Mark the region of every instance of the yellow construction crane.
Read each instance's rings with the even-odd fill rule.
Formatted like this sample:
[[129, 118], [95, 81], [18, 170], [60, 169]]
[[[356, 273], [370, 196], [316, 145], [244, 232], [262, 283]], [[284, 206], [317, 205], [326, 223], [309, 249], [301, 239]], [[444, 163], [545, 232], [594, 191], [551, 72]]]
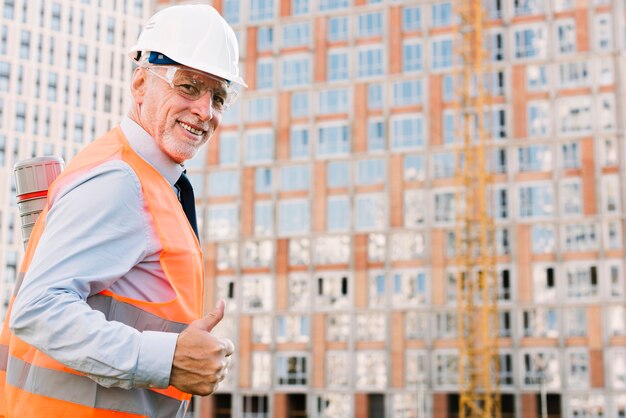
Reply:
[[498, 314], [497, 307], [498, 289], [495, 265], [495, 228], [489, 209], [489, 192], [493, 179], [489, 169], [491, 152], [485, 129], [485, 110], [490, 111], [490, 97], [484, 84], [489, 80], [484, 39], [486, 18], [481, 0], [456, 0], [455, 7], [455, 78], [458, 94], [455, 104], [457, 127], [459, 142], [456, 146], [457, 178], [456, 208], [457, 216], [456, 245], [458, 327], [459, 341], [459, 418], [497, 418], [501, 416], [500, 399], [498, 387], [499, 361], [497, 348], [498, 340]]

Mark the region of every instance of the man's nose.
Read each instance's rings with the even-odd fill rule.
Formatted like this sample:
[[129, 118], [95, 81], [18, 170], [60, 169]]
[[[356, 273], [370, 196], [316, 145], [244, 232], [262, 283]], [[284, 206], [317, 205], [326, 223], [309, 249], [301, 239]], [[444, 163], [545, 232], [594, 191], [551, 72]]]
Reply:
[[203, 96], [193, 102], [193, 106], [192, 110], [204, 121], [209, 121], [213, 118], [213, 114], [214, 110], [212, 106], [213, 99], [212, 98], [213, 96], [211, 91], [207, 91]]

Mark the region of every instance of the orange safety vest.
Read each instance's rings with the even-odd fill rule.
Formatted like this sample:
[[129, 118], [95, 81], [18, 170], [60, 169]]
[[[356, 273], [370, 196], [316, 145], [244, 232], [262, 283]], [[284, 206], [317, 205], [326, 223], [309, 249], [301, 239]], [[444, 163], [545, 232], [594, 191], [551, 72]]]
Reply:
[[63, 365], [13, 335], [8, 326], [13, 301], [30, 263], [44, 228], [48, 207], [63, 184], [97, 165], [112, 160], [121, 160], [127, 163], [138, 176], [149, 212], [155, 224], [158, 237], [163, 248], [159, 262], [177, 297], [169, 302], [150, 302], [128, 298], [106, 290], [88, 298], [87, 302], [91, 307], [104, 313], [108, 320], [121, 322], [140, 330], [180, 332], [192, 321], [202, 316], [203, 304], [203, 269], [201, 249], [171, 186], [163, 176], [133, 151], [118, 126], [95, 141], [78, 154], [50, 188], [47, 207], [43, 210], [31, 235], [0, 339], [0, 417], [39, 418], [86, 418], [121, 417], [168, 418], [184, 416], [191, 396], [171, 386], [166, 389], [138, 389], [105, 388], [78, 372]]

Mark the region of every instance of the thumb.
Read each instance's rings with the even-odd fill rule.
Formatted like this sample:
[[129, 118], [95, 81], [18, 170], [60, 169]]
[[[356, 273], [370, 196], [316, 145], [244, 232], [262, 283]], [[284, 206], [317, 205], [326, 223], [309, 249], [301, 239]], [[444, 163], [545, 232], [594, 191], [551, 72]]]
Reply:
[[192, 322], [189, 327], [197, 328], [209, 332], [221, 321], [224, 315], [225, 305], [224, 300], [220, 299], [214, 308], [203, 317], [199, 319]]

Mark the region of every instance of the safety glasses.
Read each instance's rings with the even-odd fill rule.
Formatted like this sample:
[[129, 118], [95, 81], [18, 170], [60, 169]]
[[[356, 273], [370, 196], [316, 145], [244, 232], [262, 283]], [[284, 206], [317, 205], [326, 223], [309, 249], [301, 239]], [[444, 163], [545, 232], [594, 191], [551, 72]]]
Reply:
[[[236, 100], [238, 94], [234, 87], [226, 81], [197, 70], [174, 66], [145, 66], [146, 70], [169, 84], [176, 93], [185, 98], [194, 101], [199, 99], [210, 93], [212, 108], [217, 111], [222, 112], [228, 109]], [[157, 69], [166, 68], [165, 74], [161, 74]]]

